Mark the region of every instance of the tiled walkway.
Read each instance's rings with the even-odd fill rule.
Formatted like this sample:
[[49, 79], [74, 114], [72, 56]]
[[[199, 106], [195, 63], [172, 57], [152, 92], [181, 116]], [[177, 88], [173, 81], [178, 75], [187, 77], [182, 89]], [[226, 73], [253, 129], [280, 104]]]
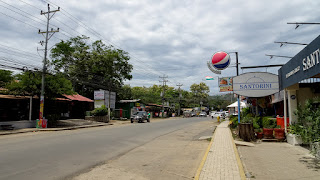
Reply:
[[236, 180], [245, 179], [242, 166], [233, 141], [230, 130], [228, 126], [229, 121], [224, 121], [216, 128], [212, 143], [204, 164], [200, 173], [200, 180], [220, 179], [227, 180]]

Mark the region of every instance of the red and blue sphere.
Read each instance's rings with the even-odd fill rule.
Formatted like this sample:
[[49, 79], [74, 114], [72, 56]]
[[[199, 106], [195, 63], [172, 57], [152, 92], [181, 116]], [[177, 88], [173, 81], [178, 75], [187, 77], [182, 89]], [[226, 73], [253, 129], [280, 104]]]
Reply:
[[225, 69], [229, 66], [230, 62], [230, 57], [228, 53], [224, 52], [219, 52], [215, 53], [212, 57], [212, 61], [213, 67], [217, 69], [217, 70], [221, 70]]

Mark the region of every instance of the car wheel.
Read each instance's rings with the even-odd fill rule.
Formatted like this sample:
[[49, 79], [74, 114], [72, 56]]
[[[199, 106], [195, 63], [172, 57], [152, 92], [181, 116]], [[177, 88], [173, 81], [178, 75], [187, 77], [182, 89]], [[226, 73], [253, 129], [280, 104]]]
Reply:
[[131, 123], [133, 123], [133, 120], [131, 118]]

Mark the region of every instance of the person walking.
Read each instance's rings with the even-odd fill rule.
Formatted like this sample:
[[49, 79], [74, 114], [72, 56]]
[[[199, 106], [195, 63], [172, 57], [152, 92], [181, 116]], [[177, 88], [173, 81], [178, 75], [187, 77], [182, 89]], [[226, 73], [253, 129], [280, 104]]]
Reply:
[[151, 114], [149, 111], [147, 116], [148, 118], [147, 122], [150, 122]]

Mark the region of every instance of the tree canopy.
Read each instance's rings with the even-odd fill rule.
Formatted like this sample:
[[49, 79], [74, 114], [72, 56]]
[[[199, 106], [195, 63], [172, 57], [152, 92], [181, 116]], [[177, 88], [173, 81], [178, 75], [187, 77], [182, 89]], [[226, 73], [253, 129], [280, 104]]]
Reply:
[[7, 83], [12, 81], [13, 79], [12, 72], [7, 70], [4, 70], [0, 69], [0, 87], [4, 87]]
[[72, 38], [68, 40], [57, 43], [51, 51], [51, 68], [55, 73], [59, 72], [72, 81], [73, 86], [75, 91], [88, 97], [93, 97], [93, 91], [96, 89], [105, 89], [115, 91], [119, 90], [123, 85], [123, 81], [132, 79], [131, 73], [133, 66], [129, 62], [130, 58], [127, 52], [120, 49], [117, 49], [112, 46], [107, 46], [101, 41], [96, 41], [89, 45], [88, 42], [89, 37], [83, 36], [79, 37]]
[[[41, 86], [42, 72], [33, 72], [27, 71], [29, 72], [23, 72], [15, 76], [15, 81], [12, 81], [6, 85], [6, 87], [10, 92], [10, 94], [29, 95], [37, 95], [40, 97], [41, 90]], [[65, 78], [61, 75], [57, 74], [58, 75], [48, 75], [48, 73], [45, 77], [45, 84], [46, 82], [45, 91], [45, 96], [49, 98], [52, 98], [57, 97], [63, 94], [72, 94], [74, 93], [71, 82]]]

